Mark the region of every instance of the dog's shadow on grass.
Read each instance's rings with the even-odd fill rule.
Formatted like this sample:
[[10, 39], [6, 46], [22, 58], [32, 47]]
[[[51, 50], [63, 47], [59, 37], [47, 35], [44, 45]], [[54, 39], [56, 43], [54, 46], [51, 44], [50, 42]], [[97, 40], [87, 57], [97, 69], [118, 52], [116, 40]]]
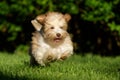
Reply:
[[50, 67], [51, 65], [52, 64], [47, 64], [44, 66], [42, 66], [38, 64], [31, 65], [29, 62], [30, 61], [24, 61], [24, 65], [32, 68], [41, 68], [41, 69], [46, 67]]
[[13, 76], [9, 74], [8, 76], [8, 74], [4, 74], [4, 73], [0, 71], [0, 80], [28, 80], [28, 78], [24, 76], [25, 77]]
[[[17, 75], [7, 74], [4, 72], [3, 73], [0, 69], [0, 80], [30, 80], [30, 78], [26, 76], [21, 76]], [[29, 62], [28, 61], [24, 61], [23, 66], [24, 64], [24, 67], [32, 68], [36, 69], [37, 68], [41, 68], [39, 69], [45, 68], [43, 66], [37, 65], [31, 66]], [[50, 65], [46, 66], [45, 67], [49, 67]], [[37, 80], [39, 79], [34, 79]]]

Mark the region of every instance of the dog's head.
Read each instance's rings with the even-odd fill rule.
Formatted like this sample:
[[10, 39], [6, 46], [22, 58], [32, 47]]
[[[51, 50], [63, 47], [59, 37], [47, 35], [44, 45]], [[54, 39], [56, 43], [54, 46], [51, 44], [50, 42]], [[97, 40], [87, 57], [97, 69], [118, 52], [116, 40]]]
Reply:
[[72, 17], [68, 14], [64, 14], [64, 15], [60, 13], [56, 12], [48, 12], [48, 13], [41, 15], [37, 16], [36, 19], [37, 20], [33, 20], [31, 21], [36, 30], [38, 31], [42, 30], [44, 39], [48, 42], [51, 43], [59, 43], [63, 41], [68, 34], [67, 32], [68, 22], [71, 18]]

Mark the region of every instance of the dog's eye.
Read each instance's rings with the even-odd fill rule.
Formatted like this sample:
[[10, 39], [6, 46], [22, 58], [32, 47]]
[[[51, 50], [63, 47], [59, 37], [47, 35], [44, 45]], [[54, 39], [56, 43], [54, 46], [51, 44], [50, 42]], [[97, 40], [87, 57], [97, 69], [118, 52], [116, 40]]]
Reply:
[[63, 29], [63, 27], [59, 27], [62, 29]]
[[51, 29], [54, 29], [54, 27], [51, 27]]

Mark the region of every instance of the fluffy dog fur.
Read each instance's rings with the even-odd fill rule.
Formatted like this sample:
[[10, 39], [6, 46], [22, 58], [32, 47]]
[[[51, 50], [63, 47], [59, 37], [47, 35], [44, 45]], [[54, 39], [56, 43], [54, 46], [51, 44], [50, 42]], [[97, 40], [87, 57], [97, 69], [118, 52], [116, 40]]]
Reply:
[[44, 66], [49, 63], [57, 60], [64, 60], [73, 54], [73, 47], [71, 39], [68, 32], [67, 31], [68, 23], [67, 25], [68, 21], [72, 18], [71, 17], [69, 14], [65, 14], [63, 15], [62, 13], [54, 12], [49, 12], [45, 14], [43, 14], [38, 16], [33, 20], [31, 22], [36, 30], [37, 31], [33, 33], [32, 42], [31, 41], [30, 56], [31, 56], [30, 61], [31, 64], [34, 65], [38, 64], [39, 65]]

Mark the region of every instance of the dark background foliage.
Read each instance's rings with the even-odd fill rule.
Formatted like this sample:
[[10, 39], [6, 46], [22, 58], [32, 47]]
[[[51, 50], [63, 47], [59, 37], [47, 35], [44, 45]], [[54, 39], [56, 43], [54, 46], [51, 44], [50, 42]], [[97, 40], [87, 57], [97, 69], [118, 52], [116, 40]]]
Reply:
[[31, 33], [35, 30], [32, 26], [30, 21], [36, 17], [37, 15], [50, 11], [56, 11], [64, 13], [68, 13], [71, 14], [72, 18], [70, 22], [69, 21], [69, 26], [70, 26], [68, 31], [70, 32], [74, 43], [75, 51], [77, 53], [82, 53], [91, 52], [95, 54], [106, 55], [110, 55], [115, 56], [120, 54], [120, 1], [118, 0], [28, 0], [1, 0], [0, 3], [0, 51], [6, 51], [13, 52], [20, 47], [22, 51], [25, 47], [25, 45], [29, 45], [30, 43], [31, 37]]

